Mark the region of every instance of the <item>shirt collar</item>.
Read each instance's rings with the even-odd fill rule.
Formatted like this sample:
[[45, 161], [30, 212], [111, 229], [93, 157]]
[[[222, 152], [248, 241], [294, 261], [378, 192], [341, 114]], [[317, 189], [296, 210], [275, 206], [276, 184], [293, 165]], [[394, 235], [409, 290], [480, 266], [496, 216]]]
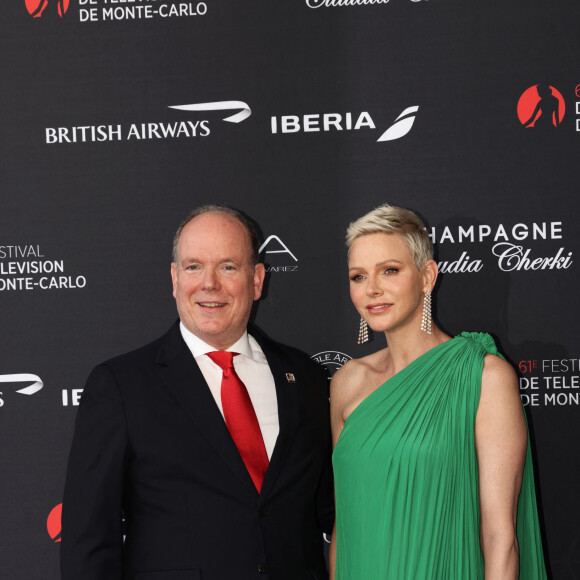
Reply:
[[[191, 352], [194, 358], [216, 351], [216, 348], [206, 343], [187, 329], [180, 321], [180, 330], [183, 338]], [[254, 357], [254, 353], [250, 345], [249, 336], [246, 330], [238, 341], [225, 350], [239, 353], [253, 359]]]

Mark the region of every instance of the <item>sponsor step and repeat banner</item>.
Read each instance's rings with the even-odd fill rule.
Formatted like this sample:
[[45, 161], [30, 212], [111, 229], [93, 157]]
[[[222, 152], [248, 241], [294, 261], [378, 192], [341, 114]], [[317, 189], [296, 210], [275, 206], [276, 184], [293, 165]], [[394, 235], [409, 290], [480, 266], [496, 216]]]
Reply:
[[544, 537], [551, 579], [580, 580], [580, 345], [579, 284], [580, 80], [577, 0], [466, 3], [459, 0], [205, 0], [9, 0], [3, 3], [0, 35], [3, 84], [0, 96], [2, 210], [0, 214], [0, 410], [2, 518], [0, 576], [10, 580], [57, 580], [63, 483], [76, 413], [88, 373], [95, 364], [156, 338], [177, 319], [170, 281], [171, 241], [179, 221], [195, 206], [216, 201], [242, 209], [259, 223], [267, 275], [265, 291], [253, 314], [254, 322], [272, 337], [301, 348], [332, 374], [346, 362], [384, 346], [384, 337], [375, 335], [369, 345], [357, 345], [358, 319], [349, 299], [344, 232], [349, 222], [386, 201], [418, 211], [435, 245], [440, 274], [434, 298], [435, 318], [446, 332], [481, 331], [492, 333], [505, 356], [516, 368], [530, 428]]

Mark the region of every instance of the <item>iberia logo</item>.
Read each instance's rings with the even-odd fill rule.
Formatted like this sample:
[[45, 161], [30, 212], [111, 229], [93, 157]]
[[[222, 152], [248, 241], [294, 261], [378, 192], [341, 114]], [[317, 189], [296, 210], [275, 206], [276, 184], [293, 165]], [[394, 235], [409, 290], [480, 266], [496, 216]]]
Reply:
[[61, 19], [65, 14], [69, 7], [70, 0], [25, 0], [26, 7], [31, 16], [35, 18], [39, 18], [45, 15], [52, 16], [57, 14]]
[[62, 528], [61, 524], [62, 508], [62, 502], [52, 509], [48, 516], [47, 523], [47, 530], [52, 540], [56, 542], [61, 542], [61, 534]]
[[546, 84], [539, 84], [530, 87], [522, 94], [518, 102], [517, 109], [518, 118], [524, 127], [535, 127], [539, 128], [546, 127], [558, 127], [561, 123], [565, 113], [565, 102], [560, 92], [555, 88]]

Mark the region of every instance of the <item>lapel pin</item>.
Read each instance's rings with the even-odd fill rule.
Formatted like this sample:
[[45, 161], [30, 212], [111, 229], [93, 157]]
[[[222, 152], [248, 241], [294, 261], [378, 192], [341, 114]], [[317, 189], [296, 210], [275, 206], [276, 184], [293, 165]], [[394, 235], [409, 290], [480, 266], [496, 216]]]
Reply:
[[285, 374], [288, 383], [295, 383], [296, 381], [294, 374], [290, 373], [286, 373], [286, 376]]

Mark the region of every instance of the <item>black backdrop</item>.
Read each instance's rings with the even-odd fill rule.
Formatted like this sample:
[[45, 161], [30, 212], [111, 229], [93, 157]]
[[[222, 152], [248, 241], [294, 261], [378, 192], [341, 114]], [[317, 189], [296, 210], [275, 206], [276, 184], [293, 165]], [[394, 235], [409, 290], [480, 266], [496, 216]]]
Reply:
[[[580, 128], [579, 7], [577, 0], [514, 0], [507, 2], [452, 0], [329, 1], [212, 0], [187, 2], [172, 0], [44, 0], [44, 9], [34, 18], [37, 0], [4, 1], [0, 23], [1, 92], [0, 335], [2, 357], [0, 369], [1, 513], [0, 576], [12, 580], [58, 579], [58, 512], [77, 403], [89, 370], [98, 362], [159, 336], [176, 317], [169, 276], [171, 240], [176, 225], [192, 207], [215, 201], [239, 207], [259, 222], [267, 243], [262, 251], [269, 270], [266, 295], [256, 308], [255, 322], [275, 338], [302, 348], [333, 370], [349, 357], [358, 357], [383, 344], [380, 337], [364, 348], [356, 345], [358, 318], [349, 301], [343, 235], [348, 222], [385, 201], [410, 207], [422, 214], [434, 238], [442, 270], [435, 298], [436, 318], [447, 332], [491, 331], [520, 373], [523, 399], [530, 419], [549, 563], [555, 580], [580, 579], [578, 418], [580, 386], [576, 259], [580, 237], [577, 230]], [[552, 126], [545, 96], [543, 119], [533, 127], [523, 127], [540, 98], [536, 85], [547, 86], [559, 102], [559, 127]], [[243, 110], [251, 113], [246, 119], [223, 120]], [[213, 104], [176, 110], [170, 106]]]

